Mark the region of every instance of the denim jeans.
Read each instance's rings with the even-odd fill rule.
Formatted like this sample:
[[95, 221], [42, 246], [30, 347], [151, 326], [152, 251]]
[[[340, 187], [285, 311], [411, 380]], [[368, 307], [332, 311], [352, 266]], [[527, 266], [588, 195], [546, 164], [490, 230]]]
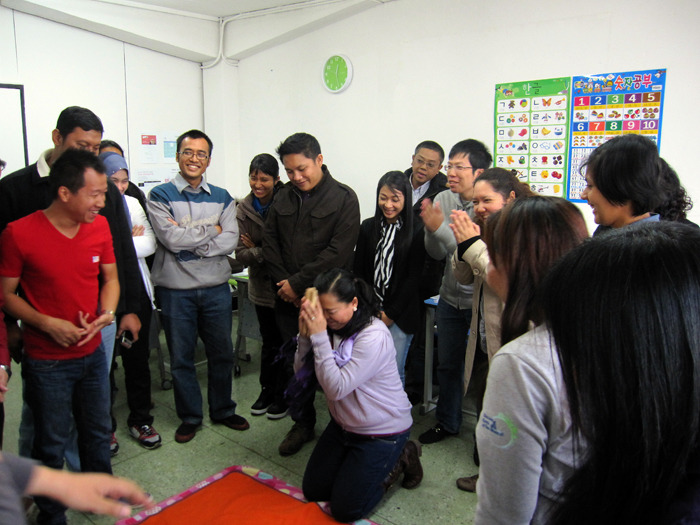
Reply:
[[[23, 381], [23, 402], [19, 432], [19, 446], [18, 450], [20, 455], [26, 457], [31, 457], [35, 431], [34, 418], [31, 410], [26, 401], [27, 397], [25, 392], [26, 386]], [[80, 472], [81, 468], [78, 445], [78, 437], [76, 427], [71, 414], [71, 424], [70, 435], [66, 444], [65, 453], [65, 458], [68, 469], [74, 472]], [[114, 341], [117, 329], [116, 324], [112, 323], [101, 330], [101, 342], [98, 348], [105, 357], [105, 361], [112, 358], [114, 347]]]
[[310, 456], [304, 475], [302, 488], [305, 498], [310, 501], [329, 501], [332, 515], [339, 522], [351, 522], [367, 516], [379, 502], [384, 494], [383, 482], [398, 460], [411, 430], [389, 436], [378, 437], [364, 436], [344, 431], [332, 418]]
[[462, 420], [462, 403], [464, 395], [464, 373], [466, 348], [472, 313], [472, 308], [460, 310], [440, 299], [437, 306], [436, 312], [438, 336], [438, 360], [437, 375], [439, 383], [439, 395], [436, 411], [437, 420], [448, 432], [455, 433], [459, 432]]
[[195, 349], [198, 334], [203, 341], [208, 363], [208, 383], [207, 390], [209, 414], [212, 420], [221, 420], [235, 414], [236, 404], [232, 399], [233, 346], [231, 337], [232, 327], [232, 302], [229, 285], [225, 283], [214, 287], [182, 290], [157, 287], [156, 291], [162, 310], [161, 317], [170, 355], [176, 409], [179, 419], [185, 423], [200, 425], [203, 419], [202, 396], [195, 370]]
[[[99, 345], [95, 352], [85, 357], [65, 360], [37, 360], [24, 356], [22, 366], [22, 375], [26, 385], [25, 398], [34, 418], [35, 436], [32, 451], [32, 457], [41, 461], [45, 465], [60, 470], [63, 466], [66, 446], [70, 437], [71, 422], [74, 418], [78, 431], [78, 450], [83, 471], [111, 473], [110, 447], [109, 384], [104, 349]], [[65, 506], [49, 498], [37, 497], [36, 502], [40, 510], [38, 523], [65, 524]]]
[[413, 338], [413, 334], [408, 334], [402, 331], [396, 323], [393, 323], [389, 328], [389, 330], [393, 340], [396, 353], [396, 358], [399, 375], [403, 386], [405, 386], [405, 366], [408, 353]]

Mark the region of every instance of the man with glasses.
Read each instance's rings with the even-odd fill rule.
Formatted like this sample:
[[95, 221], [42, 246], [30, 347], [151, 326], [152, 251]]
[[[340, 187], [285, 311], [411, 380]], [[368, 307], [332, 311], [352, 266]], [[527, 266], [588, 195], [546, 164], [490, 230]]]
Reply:
[[190, 130], [178, 137], [176, 157], [180, 170], [175, 179], [152, 189], [149, 195], [148, 210], [158, 243], [151, 276], [162, 311], [162, 322], [170, 353], [176, 410], [181, 422], [175, 433], [176, 442], [185, 443], [193, 439], [203, 419], [202, 397], [195, 370], [194, 355], [198, 334], [204, 343], [208, 364], [208, 396], [209, 414], [212, 420], [235, 430], [245, 430], [250, 427], [246, 419], [235, 413], [236, 405], [232, 398], [233, 347], [231, 338], [232, 326], [232, 304], [229, 286], [230, 267], [226, 256], [234, 250], [239, 239], [234, 200], [226, 190], [207, 183], [203, 176], [210, 163], [213, 144], [206, 134], [198, 130]]
[[[428, 444], [440, 441], [446, 437], [457, 435], [461, 425], [466, 346], [471, 319], [473, 286], [458, 284], [453, 272], [452, 265], [448, 263], [445, 267], [436, 314], [439, 335], [438, 344], [438, 365], [437, 372], [440, 389], [436, 412], [437, 424], [419, 436], [421, 443]], [[458, 245], [450, 226], [450, 215], [453, 210], [464, 210], [473, 216], [473, 180], [491, 164], [492, 158], [485, 145], [473, 139], [457, 142], [450, 151], [446, 172], [450, 191], [439, 193], [433, 201], [423, 200], [421, 214], [425, 227], [425, 245], [427, 253], [433, 258], [442, 259], [452, 255]]]
[[[412, 205], [414, 216], [414, 226], [423, 224], [420, 218], [421, 205], [424, 200], [433, 200], [438, 193], [447, 190], [447, 177], [440, 171], [443, 166], [445, 154], [443, 149], [436, 141], [426, 140], [417, 145], [412, 156], [411, 167], [404, 172], [410, 181], [412, 190]], [[422, 321], [419, 329], [413, 339], [409, 353], [407, 365], [407, 391], [412, 402], [416, 402], [420, 397], [423, 387], [423, 379], [425, 344], [425, 305], [421, 303], [421, 313]], [[424, 300], [438, 293], [445, 264], [445, 259], [436, 260], [431, 257], [425, 257], [420, 283], [420, 299]]]
[[433, 199], [435, 195], [447, 189], [447, 177], [440, 171], [444, 160], [444, 150], [439, 144], [433, 141], [427, 140], [417, 145], [412, 157], [411, 168], [405, 171], [406, 176], [410, 178], [411, 185], [413, 190], [412, 197], [413, 210], [417, 220], [421, 210], [421, 204], [424, 199]]

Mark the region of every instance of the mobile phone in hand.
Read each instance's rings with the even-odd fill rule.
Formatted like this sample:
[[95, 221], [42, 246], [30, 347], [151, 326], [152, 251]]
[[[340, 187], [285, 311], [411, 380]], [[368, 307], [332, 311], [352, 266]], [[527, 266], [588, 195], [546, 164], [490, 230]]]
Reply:
[[128, 331], [124, 331], [121, 336], [120, 335], [119, 341], [122, 346], [126, 348], [131, 348], [133, 344], [132, 334]]

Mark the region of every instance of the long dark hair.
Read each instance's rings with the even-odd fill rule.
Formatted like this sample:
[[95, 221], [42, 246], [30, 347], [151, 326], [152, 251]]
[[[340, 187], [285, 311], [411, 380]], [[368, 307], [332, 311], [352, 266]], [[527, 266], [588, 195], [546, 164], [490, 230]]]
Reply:
[[402, 171], [389, 171], [379, 179], [376, 192], [374, 229], [373, 234], [374, 237], [372, 245], [376, 244], [381, 235], [381, 230], [385, 220], [384, 215], [378, 203], [379, 195], [382, 188], [386, 186], [393, 192], [400, 192], [404, 198], [404, 206], [399, 217], [402, 222], [401, 229], [397, 232], [395, 241], [397, 257], [399, 258], [408, 252], [411, 242], [413, 234], [413, 215], [411, 203], [412, 195], [412, 190], [409, 179]]
[[505, 272], [508, 282], [507, 295], [501, 321], [501, 341], [503, 345], [527, 332], [529, 322], [541, 323], [542, 315], [537, 303], [537, 290], [544, 276], [556, 260], [583, 241], [589, 235], [582, 214], [575, 205], [561, 198], [535, 195], [531, 197], [514, 201], [498, 212], [490, 216], [487, 220], [483, 238], [487, 246], [491, 263]]
[[666, 197], [663, 203], [658, 207], [654, 211], [660, 215], [661, 220], [672, 221], [682, 221], [686, 219], [687, 213], [693, 206], [693, 202], [682, 185], [676, 172], [662, 159], [659, 160], [663, 163], [660, 175], [665, 183]]
[[586, 450], [573, 476], [567, 481], [551, 523], [560, 524], [619, 523], [659, 523], [685, 475], [688, 462], [697, 453], [700, 442], [700, 269], [700, 230], [682, 224], [663, 222], [622, 229], [592, 240], [570, 252], [553, 268], [543, 283], [543, 310], [559, 354], [571, 413], [574, 436], [583, 439]]
[[380, 317], [380, 310], [378, 301], [370, 285], [347, 270], [339, 268], [334, 268], [317, 276], [314, 283], [319, 295], [326, 293], [333, 294], [340, 302], [349, 303], [357, 296], [358, 306], [351, 319], [342, 329], [336, 331], [335, 333], [343, 338], [347, 338], [360, 331], [371, 322], [373, 317]]

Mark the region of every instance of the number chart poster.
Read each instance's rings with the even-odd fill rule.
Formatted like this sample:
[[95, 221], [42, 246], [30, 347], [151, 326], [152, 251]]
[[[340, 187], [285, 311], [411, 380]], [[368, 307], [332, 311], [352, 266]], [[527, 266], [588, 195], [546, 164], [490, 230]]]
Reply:
[[566, 196], [566, 178], [569, 106], [571, 77], [566, 77], [496, 85], [495, 106], [495, 133], [494, 166], [515, 170], [520, 180], [528, 184], [535, 193], [562, 197]]
[[569, 191], [567, 196], [569, 200], [581, 202], [580, 193], [585, 187], [585, 178], [580, 172], [581, 166], [594, 149], [606, 141], [624, 134], [638, 134], [648, 137], [659, 146], [661, 136], [662, 112], [666, 78], [666, 69], [613, 73], [589, 76], [575, 76], [572, 80], [572, 95], [570, 151], [569, 173], [567, 178]]

